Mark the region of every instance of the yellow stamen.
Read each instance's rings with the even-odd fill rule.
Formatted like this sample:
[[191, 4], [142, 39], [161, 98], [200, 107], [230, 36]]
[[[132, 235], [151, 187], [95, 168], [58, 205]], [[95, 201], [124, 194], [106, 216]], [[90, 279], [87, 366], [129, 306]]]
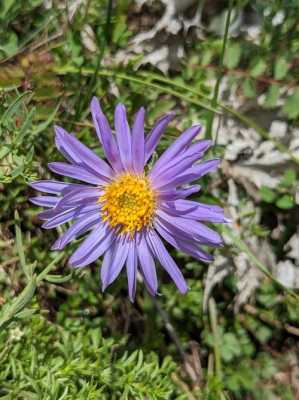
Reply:
[[135, 175], [128, 173], [126, 173], [119, 176], [113, 181], [105, 187], [103, 195], [99, 198], [99, 202], [103, 203], [102, 209], [103, 215], [103, 219], [107, 221], [112, 228], [119, 228], [121, 233], [128, 233], [131, 235], [145, 227], [151, 224], [156, 206], [156, 194], [150, 184], [148, 178], [142, 175]]

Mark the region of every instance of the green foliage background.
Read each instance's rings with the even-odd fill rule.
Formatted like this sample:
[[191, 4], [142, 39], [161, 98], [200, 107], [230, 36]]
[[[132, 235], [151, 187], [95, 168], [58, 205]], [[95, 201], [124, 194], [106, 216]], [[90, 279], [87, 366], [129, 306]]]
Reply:
[[[102, 155], [91, 122], [88, 105], [93, 94], [101, 98], [103, 108], [112, 122], [114, 106], [120, 101], [125, 103], [131, 117], [142, 104], [147, 108], [147, 130], [163, 112], [176, 108], [179, 116], [168, 130], [159, 147], [159, 153], [185, 128], [196, 119], [205, 124], [207, 137], [214, 135], [216, 113], [222, 113], [255, 130], [263, 139], [272, 141], [279, 152], [291, 157], [291, 165], [283, 173], [283, 179], [277, 188], [261, 187], [256, 207], [266, 213], [268, 209], [286, 222], [280, 241], [271, 243], [276, 254], [281, 254], [284, 245], [297, 228], [293, 216], [299, 214], [294, 195], [298, 182], [298, 159], [283, 142], [271, 137], [265, 126], [261, 126], [251, 117], [235, 109], [230, 102], [218, 98], [219, 85], [225, 76], [230, 84], [237, 84], [240, 95], [250, 101], [264, 93], [260, 113], [273, 112], [285, 121], [289, 128], [299, 126], [298, 52], [298, 21], [299, 5], [297, 1], [223, 1], [212, 13], [204, 39], [190, 40], [186, 45], [186, 55], [168, 75], [149, 65], [138, 68], [142, 55], [131, 55], [126, 63], [117, 61], [116, 53], [127, 48], [138, 29], [139, 19], [163, 13], [156, 1], [141, 11], [131, 2], [123, 0], [118, 2], [93, 0], [82, 2], [71, 21], [69, 17], [74, 1], [61, 8], [61, 2], [3, 0], [0, 5], [0, 351], [0, 399], [12, 400], [27, 399], [49, 400], [88, 399], [212, 399], [278, 399], [289, 400], [298, 398], [298, 337], [299, 327], [298, 295], [291, 289], [284, 288], [245, 243], [252, 234], [261, 239], [269, 234], [269, 226], [247, 224], [240, 236], [233, 227], [222, 228], [230, 241], [218, 254], [247, 254], [253, 268], [258, 268], [264, 274], [255, 293], [241, 309], [234, 313], [234, 298], [238, 290], [234, 270], [213, 290], [207, 310], [203, 310], [204, 283], [207, 267], [173, 250], [173, 255], [181, 266], [190, 287], [188, 294], [182, 297], [160, 269], [160, 296], [154, 301], [139, 283], [136, 302], [132, 305], [127, 298], [126, 280], [123, 275], [105, 294], [99, 293], [98, 264], [79, 272], [69, 271], [67, 260], [77, 244], [72, 244], [61, 254], [50, 252], [49, 248], [60, 231], [41, 231], [36, 209], [27, 200], [34, 193], [27, 185], [31, 180], [51, 177], [46, 164], [60, 157], [54, 147], [53, 124], [57, 123], [74, 132], [80, 140]], [[231, 34], [230, 27], [238, 13], [250, 10], [260, 16], [260, 39], [257, 43], [247, 39], [244, 34]], [[199, 200], [226, 206], [228, 177], [221, 171], [218, 176], [219, 199], [211, 194], [215, 177], [210, 177], [201, 182], [204, 187]], [[92, 28], [94, 52], [85, 48], [81, 34], [87, 24]], [[283, 12], [283, 22], [274, 26], [273, 19], [279, 12]], [[216, 145], [212, 153], [222, 157], [224, 149]], [[241, 200], [245, 205], [251, 195], [243, 190]]]

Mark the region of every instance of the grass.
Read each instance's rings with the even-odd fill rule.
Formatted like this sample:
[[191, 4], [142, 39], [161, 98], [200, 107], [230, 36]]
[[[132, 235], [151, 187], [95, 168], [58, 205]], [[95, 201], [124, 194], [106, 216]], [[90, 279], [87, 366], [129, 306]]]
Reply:
[[[291, 2], [288, 7], [276, 0], [268, 4], [227, 1], [218, 11], [205, 2], [198, 36], [180, 31], [175, 40], [183, 37], [185, 56], [165, 73], [152, 65], [138, 66], [148, 49], [144, 43], [140, 55], [132, 51], [132, 39], [143, 29], [154, 24], [163, 11], [159, 5], [145, 5], [139, 10], [133, 2], [85, 1], [74, 10], [71, 3], [64, 9], [55, 0], [49, 9], [42, 0], [29, 0], [23, 8], [16, 0], [5, 0], [0, 7], [0, 34], [4, 41], [0, 45], [0, 188], [0, 399], [10, 400], [27, 399], [47, 400], [78, 399], [201, 399], [205, 400], [232, 399], [295, 399], [299, 396], [295, 378], [298, 373], [297, 346], [299, 319], [297, 286], [286, 286], [276, 274], [277, 264], [288, 262], [298, 269], [298, 261], [289, 252], [289, 240], [296, 235], [298, 225], [296, 191], [298, 184], [298, 151], [289, 144], [298, 126], [298, 75], [296, 59], [298, 53], [297, 18], [298, 7]], [[125, 103], [131, 117], [142, 104], [147, 108], [146, 131], [162, 113], [174, 109], [177, 115], [158, 148], [160, 154], [183, 129], [199, 121], [205, 126], [205, 136], [214, 138], [216, 145], [212, 153], [224, 158], [223, 169], [201, 181], [202, 189], [196, 200], [223, 206], [234, 215], [234, 223], [223, 228], [216, 227], [226, 238], [226, 246], [214, 252], [216, 263], [206, 266], [179, 252], [171, 251], [184, 273], [191, 290], [183, 297], [159, 268], [160, 296], [154, 301], [139, 282], [135, 304], [129, 303], [125, 276], [120, 277], [105, 294], [100, 293], [98, 274], [99, 262], [81, 271], [70, 271], [66, 262], [77, 244], [72, 244], [59, 253], [49, 251], [51, 245], [61, 231], [43, 231], [36, 210], [27, 200], [33, 193], [27, 183], [35, 179], [51, 177], [46, 164], [59, 158], [54, 145], [53, 124], [57, 123], [74, 132], [80, 140], [102, 155], [91, 122], [89, 103], [93, 95], [100, 97], [106, 114], [111, 122], [115, 105], [120, 101]], [[246, 178], [232, 173], [235, 166], [246, 166], [246, 154], [241, 153], [234, 159], [227, 157], [227, 149], [235, 145], [226, 136], [224, 126], [231, 119], [243, 133], [243, 142], [252, 148], [252, 131], [257, 136], [257, 147], [269, 142], [284, 161], [273, 166], [262, 166], [261, 170], [279, 177], [276, 187], [256, 187]], [[243, 16], [256, 18], [260, 34], [253, 40], [246, 25], [238, 24], [241, 11]], [[278, 136], [270, 126], [277, 119], [285, 124], [288, 135]], [[208, 308], [204, 310], [205, 290], [211, 285]], [[238, 203], [232, 202], [232, 181], [237, 193]], [[259, 282], [245, 297], [252, 279]], [[283, 23], [272, 24], [274, 19], [283, 14]], [[244, 295], [245, 303], [237, 307], [239, 296]], [[261, 116], [271, 115], [266, 123]], [[217, 28], [224, 26], [223, 35]]]

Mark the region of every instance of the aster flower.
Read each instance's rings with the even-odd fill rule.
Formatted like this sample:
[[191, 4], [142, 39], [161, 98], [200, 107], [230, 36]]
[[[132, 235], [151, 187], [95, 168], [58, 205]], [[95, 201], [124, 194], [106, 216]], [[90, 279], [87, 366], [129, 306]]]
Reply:
[[44, 221], [42, 228], [52, 229], [70, 221], [74, 222], [56, 241], [52, 246], [52, 250], [61, 250], [69, 243], [83, 234], [89, 233], [71, 256], [69, 262], [72, 267], [84, 267], [103, 256], [102, 266], [100, 271], [103, 292], [117, 277], [125, 266], [127, 274], [129, 296], [132, 302], [135, 298], [137, 270], [141, 273], [146, 287], [153, 296], [157, 293], [158, 283], [155, 264], [157, 260], [171, 277], [181, 293], [185, 293], [188, 288], [181, 271], [165, 247], [164, 240], [180, 251], [204, 262], [210, 262], [213, 258], [201, 246], [217, 247], [223, 243], [218, 233], [206, 226], [202, 222], [222, 223], [227, 221], [221, 208], [215, 205], [208, 205], [185, 199], [190, 195], [200, 190], [198, 185], [190, 184], [216, 168], [219, 163], [218, 159], [198, 162], [211, 144], [211, 140], [196, 140], [200, 130], [200, 125], [193, 126], [182, 133], [154, 164], [149, 171], [145, 172], [146, 164], [153, 154], [163, 132], [175, 115], [169, 113], [159, 119], [148, 135], [144, 135], [144, 123], [145, 111], [142, 107], [136, 114], [131, 130], [127, 121], [126, 110], [122, 104], [117, 105], [115, 112], [115, 136], [113, 133], [97, 99], [93, 98], [91, 104], [91, 112], [97, 135], [102, 145], [107, 161], [102, 159], [78, 140], [75, 136], [56, 126], [56, 146], [68, 162], [52, 162], [48, 164], [51, 171], [57, 174], [78, 180], [83, 183], [69, 183], [52, 180], [43, 180], [30, 183], [33, 188], [48, 195], [30, 198], [34, 204], [48, 208], [38, 216]]

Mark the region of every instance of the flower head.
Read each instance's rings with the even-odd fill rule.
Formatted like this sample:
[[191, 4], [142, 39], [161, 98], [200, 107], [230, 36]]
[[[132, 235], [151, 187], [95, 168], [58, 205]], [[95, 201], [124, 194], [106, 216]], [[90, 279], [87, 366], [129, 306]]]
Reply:
[[120, 233], [125, 233], [130, 234], [133, 239], [135, 232], [139, 232], [150, 225], [153, 220], [156, 207], [156, 194], [149, 180], [146, 176], [129, 173], [125, 173], [120, 175], [110, 184], [105, 187], [104, 193], [99, 200], [102, 205], [102, 210], [103, 220], [108, 221], [110, 226]]
[[60, 250], [73, 240], [82, 235], [88, 233], [69, 260], [71, 267], [83, 267], [93, 262], [102, 256], [101, 277], [103, 290], [116, 279], [125, 265], [127, 273], [129, 294], [131, 301], [135, 298], [137, 270], [140, 272], [151, 295], [156, 295], [158, 286], [155, 264], [157, 260], [173, 279], [180, 292], [185, 293], [188, 289], [181, 271], [166, 249], [163, 239], [174, 247], [197, 259], [208, 263], [213, 257], [202, 249], [202, 245], [219, 246], [222, 242], [220, 235], [202, 223], [206, 221], [216, 223], [227, 222], [222, 209], [214, 205], [208, 205], [185, 199], [190, 195], [200, 190], [199, 185], [189, 185], [219, 165], [219, 159], [198, 162], [212, 143], [208, 140], [196, 140], [201, 126], [194, 126], [183, 132], [180, 136], [161, 156], [146, 174], [145, 169], [146, 164], [153, 154], [163, 132], [173, 117], [172, 112], [160, 118], [146, 137], [144, 133], [144, 118], [145, 112], [142, 107], [137, 113], [131, 130], [127, 121], [125, 106], [119, 104], [115, 111], [115, 136], [113, 133], [97, 99], [93, 98], [90, 106], [97, 135], [103, 147], [107, 161], [102, 159], [61, 127], [55, 127], [57, 148], [69, 162], [49, 162], [49, 167], [54, 173], [79, 180], [83, 183], [69, 183], [51, 180], [44, 180], [31, 183], [32, 187], [48, 195], [31, 198], [32, 203], [48, 208], [38, 216], [45, 221], [42, 226], [46, 229], [54, 228], [70, 221], [74, 222], [55, 242], [51, 249]]

